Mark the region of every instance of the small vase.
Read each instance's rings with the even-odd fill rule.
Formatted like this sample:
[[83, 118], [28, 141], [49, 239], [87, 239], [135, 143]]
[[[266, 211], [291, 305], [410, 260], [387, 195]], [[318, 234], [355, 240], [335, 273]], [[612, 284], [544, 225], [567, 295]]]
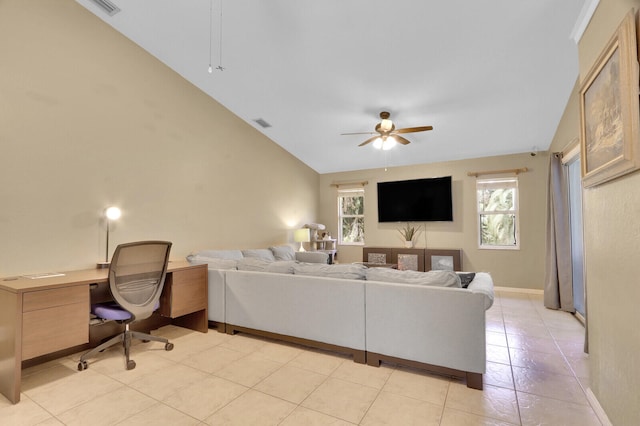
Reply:
[[413, 241], [405, 241], [404, 244], [405, 248], [412, 248], [413, 246]]

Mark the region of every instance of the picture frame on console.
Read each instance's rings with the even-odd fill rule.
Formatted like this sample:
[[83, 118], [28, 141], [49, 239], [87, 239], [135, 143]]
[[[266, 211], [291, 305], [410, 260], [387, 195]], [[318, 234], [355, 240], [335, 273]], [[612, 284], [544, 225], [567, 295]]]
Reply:
[[581, 84], [580, 95], [581, 160], [583, 187], [592, 187], [640, 169], [638, 154], [640, 150], [640, 110], [638, 94], [639, 84], [638, 78], [636, 20], [632, 10], [626, 16], [611, 39], [606, 46]]
[[461, 261], [460, 250], [432, 249], [425, 249], [425, 271], [436, 270], [440, 270], [461, 271]]

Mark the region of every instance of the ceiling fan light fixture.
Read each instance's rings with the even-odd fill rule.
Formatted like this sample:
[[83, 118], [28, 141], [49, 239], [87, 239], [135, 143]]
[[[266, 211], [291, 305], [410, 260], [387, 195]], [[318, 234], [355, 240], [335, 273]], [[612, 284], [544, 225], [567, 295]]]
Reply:
[[389, 119], [382, 119], [380, 123], [380, 129], [381, 131], [386, 132], [391, 131], [393, 127], [393, 124], [391, 120]]
[[389, 150], [393, 148], [397, 143], [396, 139], [392, 137], [388, 137], [383, 141], [382, 145], [382, 149], [385, 150]]
[[383, 147], [383, 142], [382, 138], [379, 137], [375, 139], [373, 143], [373, 147], [376, 149], [382, 149]]

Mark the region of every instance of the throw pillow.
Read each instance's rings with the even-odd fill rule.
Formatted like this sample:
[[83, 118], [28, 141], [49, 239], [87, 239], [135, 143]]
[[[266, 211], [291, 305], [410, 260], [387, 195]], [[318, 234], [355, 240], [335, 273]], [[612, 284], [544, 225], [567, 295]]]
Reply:
[[245, 258], [256, 258], [272, 262], [276, 260], [271, 250], [267, 249], [246, 249], [241, 251]]
[[472, 281], [475, 277], [475, 273], [473, 272], [457, 272], [457, 273], [461, 280], [461, 284], [462, 288], [467, 288]]
[[276, 261], [282, 261], [295, 260], [295, 252], [292, 246], [285, 245], [280, 246], [273, 246], [268, 248], [272, 251]]

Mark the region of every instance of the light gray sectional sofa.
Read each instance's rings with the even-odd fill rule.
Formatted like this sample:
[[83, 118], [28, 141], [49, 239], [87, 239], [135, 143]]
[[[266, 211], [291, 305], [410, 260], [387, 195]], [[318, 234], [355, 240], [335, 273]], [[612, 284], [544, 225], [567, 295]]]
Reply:
[[[383, 361], [413, 366], [456, 377], [466, 378], [468, 387], [482, 389], [482, 375], [485, 371], [486, 357], [485, 334], [485, 311], [493, 304], [493, 283], [488, 273], [476, 273], [466, 288], [462, 288], [461, 276], [451, 271], [419, 272], [367, 267], [357, 264], [327, 265], [318, 253], [308, 252], [310, 256], [297, 256], [304, 261], [296, 260], [296, 253], [288, 245], [269, 249], [248, 250], [202, 251], [187, 257], [192, 263], [209, 263], [209, 321], [228, 333], [243, 332], [291, 341], [306, 345], [352, 354], [356, 362], [378, 365]], [[321, 263], [309, 263], [310, 259]]]

